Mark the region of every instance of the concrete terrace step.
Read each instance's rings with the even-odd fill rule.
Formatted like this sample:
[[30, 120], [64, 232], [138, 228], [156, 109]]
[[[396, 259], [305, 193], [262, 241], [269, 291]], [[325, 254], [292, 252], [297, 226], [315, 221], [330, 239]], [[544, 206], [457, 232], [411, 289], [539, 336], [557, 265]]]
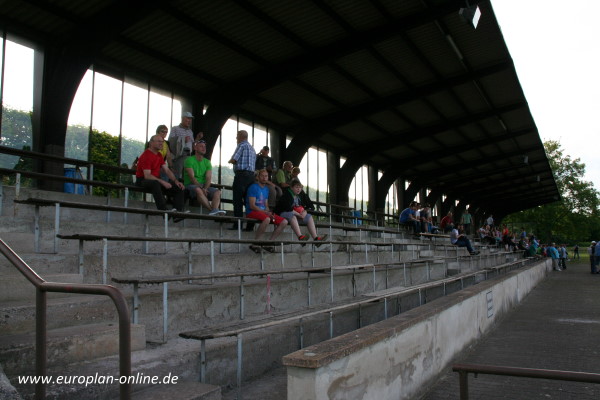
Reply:
[[[4, 275], [0, 281], [0, 303], [23, 300], [35, 301], [36, 295], [35, 287], [22, 275]], [[42, 278], [49, 282], [74, 283], [83, 283], [83, 277], [79, 274], [45, 274]], [[72, 294], [66, 293], [48, 293], [48, 298], [53, 298], [70, 296]]]
[[[180, 400], [176, 389], [181, 383], [185, 389], [189, 385], [197, 387], [200, 394], [204, 387], [200, 384], [196, 385], [199, 376], [198, 357], [200, 349], [197, 343], [180, 339], [161, 345], [148, 344], [144, 349], [132, 351], [131, 356], [132, 376], [157, 377], [162, 383], [166, 377], [177, 377], [177, 384], [166, 385], [174, 390], [166, 399]], [[93, 377], [95, 376], [113, 378], [111, 383], [107, 380], [86, 385], [77, 383], [60, 385], [52, 384], [47, 386], [47, 398], [66, 400], [97, 399], [119, 399], [119, 386], [117, 382], [119, 375], [119, 355], [109, 356], [61, 365], [50, 365], [48, 369], [48, 375], [55, 376], [59, 375], [68, 377], [77, 376]], [[19, 392], [26, 398], [33, 398], [35, 388], [31, 385], [18, 384], [17, 374], [5, 369], [6, 374]], [[147, 398], [142, 397], [151, 386], [147, 384], [134, 384], [132, 388], [134, 398]], [[209, 388], [207, 395], [214, 396], [215, 387]], [[220, 347], [215, 345], [215, 351], [219, 351]], [[214, 400], [215, 398], [210, 396], [205, 399]], [[235, 359], [230, 362], [235, 364]]]
[[[117, 354], [119, 349], [119, 341], [118, 324], [110, 323], [103, 323], [71, 327], [67, 327], [49, 330], [47, 331], [48, 364], [52, 366], [59, 366], [71, 363]], [[31, 372], [35, 369], [35, 332], [25, 334], [0, 336], [0, 362], [6, 371], [15, 374]], [[146, 344], [144, 327], [140, 325], [131, 325], [131, 343], [133, 351], [144, 349]]]
[[220, 386], [210, 385], [197, 382], [180, 382], [180, 383], [164, 386], [155, 386], [139, 391], [132, 393], [132, 400], [162, 400], [166, 399], [187, 400], [221, 400], [221, 390]]

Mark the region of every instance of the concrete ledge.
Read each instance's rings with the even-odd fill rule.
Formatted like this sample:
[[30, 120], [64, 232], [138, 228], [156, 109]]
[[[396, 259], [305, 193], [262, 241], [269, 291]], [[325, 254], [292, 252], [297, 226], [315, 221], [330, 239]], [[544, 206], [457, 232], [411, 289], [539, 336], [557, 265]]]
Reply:
[[359, 392], [366, 398], [388, 399], [410, 398], [418, 393], [424, 385], [437, 376], [458, 353], [492, 327], [497, 319], [521, 301], [545, 276], [550, 267], [546, 260], [536, 264], [489, 281], [480, 283], [397, 316], [290, 354], [283, 358], [283, 362], [288, 368], [288, 399], [355, 398]]

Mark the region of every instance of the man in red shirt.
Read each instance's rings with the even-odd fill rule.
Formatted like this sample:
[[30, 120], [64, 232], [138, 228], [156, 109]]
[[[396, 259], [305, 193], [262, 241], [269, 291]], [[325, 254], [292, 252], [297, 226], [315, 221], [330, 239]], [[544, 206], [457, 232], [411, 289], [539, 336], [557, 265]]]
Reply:
[[[166, 202], [163, 191], [172, 197], [174, 206], [177, 211], [183, 211], [184, 207], [184, 187], [183, 183], [178, 181], [176, 177], [168, 167], [159, 151], [162, 149], [164, 140], [162, 136], [158, 135], [153, 135], [149, 142], [149, 146], [139, 158], [137, 165], [136, 176], [136, 185], [144, 188], [152, 193], [152, 194], [158, 210], [167, 210]], [[168, 182], [160, 178], [160, 171], [166, 174], [170, 181]]]

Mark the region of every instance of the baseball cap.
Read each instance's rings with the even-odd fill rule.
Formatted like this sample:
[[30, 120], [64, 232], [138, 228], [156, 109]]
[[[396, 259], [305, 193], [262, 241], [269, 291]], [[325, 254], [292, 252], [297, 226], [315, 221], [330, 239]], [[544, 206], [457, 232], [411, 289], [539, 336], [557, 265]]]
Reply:
[[188, 111], [182, 113], [182, 117], [193, 118], [195, 117], [190, 113], [192, 112], [186, 112]]

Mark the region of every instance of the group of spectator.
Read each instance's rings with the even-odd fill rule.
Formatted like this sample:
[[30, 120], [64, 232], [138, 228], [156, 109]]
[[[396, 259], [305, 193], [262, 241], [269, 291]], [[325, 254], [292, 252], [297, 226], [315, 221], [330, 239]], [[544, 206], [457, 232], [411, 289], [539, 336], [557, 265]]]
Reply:
[[461, 218], [461, 224], [455, 225], [452, 212], [448, 212], [441, 220], [439, 226], [434, 225], [430, 205], [426, 203], [422, 205], [414, 201], [400, 213], [399, 219], [399, 223], [412, 229], [414, 235], [421, 237], [423, 233], [436, 234], [441, 231], [445, 233], [450, 233], [449, 237], [452, 244], [461, 247], [465, 247], [470, 255], [476, 255], [480, 253], [475, 250], [467, 236], [465, 229], [470, 227], [472, 220], [471, 215], [467, 209]]
[[[315, 209], [312, 202], [303, 190], [303, 185], [297, 177], [300, 172], [300, 168], [295, 168], [290, 161], [285, 161], [280, 169], [276, 171], [276, 163], [268, 156], [269, 149], [266, 145], [257, 155], [252, 145], [248, 141], [248, 132], [244, 130], [239, 130], [236, 137], [237, 146], [229, 162], [233, 165], [234, 172], [233, 193], [234, 216], [243, 217], [243, 209], [244, 203], [246, 208], [246, 217], [261, 222], [255, 233], [255, 239], [260, 240], [269, 224], [274, 224], [275, 228], [270, 236], [271, 240], [277, 238], [289, 223], [300, 242], [309, 239], [309, 235], [314, 241], [319, 242], [326, 240], [326, 235], [318, 236], [312, 216], [309, 212]], [[303, 235], [299, 229], [300, 224], [307, 225], [308, 235]], [[261, 251], [261, 246], [251, 245], [250, 249], [257, 253]], [[253, 223], [248, 223], [246, 227], [247, 232], [253, 230]], [[265, 251], [274, 251], [273, 246], [262, 246]], [[238, 229], [235, 225], [230, 229]], [[322, 243], [316, 243], [317, 247]]]
[[[206, 151], [206, 142], [202, 139], [203, 133], [199, 132], [194, 136], [191, 126], [193, 115], [188, 112], [183, 112], [180, 125], [172, 127], [168, 141], [166, 137], [169, 129], [164, 125], [159, 125], [156, 130], [156, 134], [151, 137], [145, 150], [134, 163], [136, 171], [136, 184], [151, 192], [159, 210], [167, 210], [167, 195], [174, 207], [170, 211], [185, 212], [184, 207], [186, 193], [190, 199], [195, 199], [209, 210], [209, 215], [220, 215], [226, 212], [220, 209], [220, 191], [212, 186], [212, 163], [205, 157]], [[182, 217], [175, 217], [174, 222], [182, 221]]]
[[[303, 190], [303, 186], [298, 177], [300, 169], [288, 161], [284, 162], [281, 169], [277, 170], [275, 161], [269, 156], [269, 147], [265, 145], [257, 155], [248, 139], [248, 131], [239, 130], [236, 137], [237, 146], [229, 162], [233, 165], [234, 174], [233, 189], [233, 208], [235, 217], [244, 217], [244, 205], [246, 217], [260, 222], [254, 238], [260, 240], [268, 225], [272, 223], [276, 226], [269, 239], [277, 238], [288, 223], [300, 241], [307, 241], [310, 235], [314, 241], [321, 242], [326, 240], [326, 236], [317, 236], [315, 224], [309, 211], [314, 210], [313, 203]], [[221, 198], [221, 191], [212, 185], [212, 164], [205, 156], [207, 150], [202, 131], [194, 135], [191, 126], [194, 116], [188, 112], [183, 112], [180, 124], [171, 128], [171, 134], [167, 140], [168, 128], [164, 125], [158, 126], [155, 134], [150, 139], [144, 152], [134, 162], [137, 185], [152, 193], [158, 210], [167, 210], [167, 197], [173, 206], [169, 211], [186, 212], [184, 208], [185, 196], [194, 199], [209, 211], [209, 215], [222, 215], [227, 213], [220, 208]], [[301, 233], [300, 224], [306, 225], [308, 232], [306, 236]], [[254, 223], [247, 223], [246, 231], [254, 231]], [[262, 247], [252, 245], [250, 249], [258, 253]], [[275, 251], [271, 246], [262, 246], [266, 251]], [[178, 222], [183, 219], [177, 216], [173, 222]], [[232, 229], [239, 229], [235, 223]]]

